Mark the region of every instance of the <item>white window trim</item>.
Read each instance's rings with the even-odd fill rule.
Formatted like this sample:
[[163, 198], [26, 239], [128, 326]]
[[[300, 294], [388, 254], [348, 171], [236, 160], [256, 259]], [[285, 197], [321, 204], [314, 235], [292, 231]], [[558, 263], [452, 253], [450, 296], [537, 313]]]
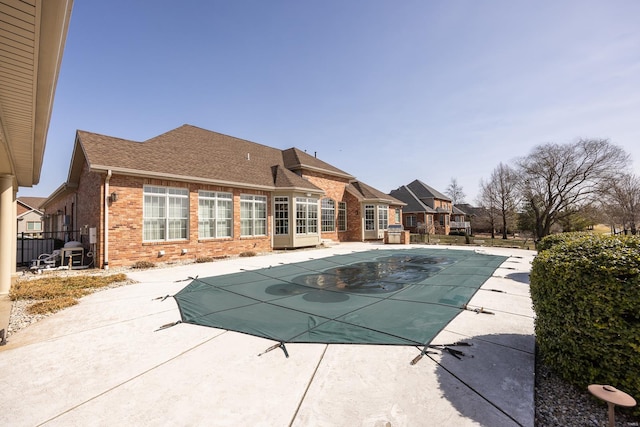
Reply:
[[[202, 240], [211, 239], [226, 239], [233, 238], [233, 194], [228, 192], [223, 192], [204, 190], [198, 190], [198, 239]], [[213, 201], [213, 208], [214, 212], [212, 218], [206, 218], [207, 221], [213, 221], [213, 236], [202, 236], [203, 229], [202, 226], [205, 219], [200, 217], [201, 209], [200, 201], [209, 201]], [[230, 214], [230, 218], [224, 218], [220, 217], [220, 209], [219, 202], [231, 203]], [[229, 234], [225, 235], [221, 235], [220, 230], [219, 223], [229, 221], [228, 227]]]
[[[267, 219], [268, 215], [267, 208], [267, 197], [265, 196], [249, 194], [241, 194], [240, 199], [240, 237], [261, 237], [266, 236], [268, 232], [267, 227]], [[243, 210], [243, 205], [246, 205], [247, 203], [251, 203], [251, 218], [242, 218]], [[251, 234], [243, 234], [243, 221], [251, 221]], [[257, 211], [256, 206], [260, 205], [264, 207], [264, 218], [257, 218], [256, 215]], [[259, 223], [263, 223], [264, 233], [256, 234], [256, 225]]]
[[[328, 233], [336, 231], [336, 203], [333, 199], [329, 198], [322, 198], [321, 201], [321, 232], [325, 232]], [[325, 219], [328, 219], [329, 221], [325, 223]]]
[[[288, 196], [275, 196], [273, 200], [274, 231], [274, 235], [280, 236], [289, 235], [291, 230], [291, 209], [290, 200]], [[278, 218], [278, 213], [285, 213], [287, 217]], [[278, 209], [278, 206], [286, 206], [286, 211]], [[283, 225], [279, 224], [279, 221], [283, 221], [285, 224]], [[281, 229], [286, 229], [286, 232], [280, 232]]]
[[[143, 235], [142, 233], [143, 242], [158, 242], [181, 241], [188, 240], [189, 236], [189, 218], [190, 214], [189, 201], [189, 190], [185, 188], [153, 185], [143, 185]], [[154, 217], [145, 217], [146, 204], [145, 200], [147, 196], [162, 198], [164, 199], [164, 216]], [[145, 237], [147, 230], [145, 224], [149, 220], [164, 221], [164, 238], [158, 239], [146, 239]], [[186, 217], [170, 217], [170, 199], [187, 199], [187, 210]], [[174, 220], [185, 221], [185, 236], [177, 238], [169, 238], [170, 232], [170, 221]], [[161, 192], [150, 192], [149, 189], [161, 189]], [[170, 193], [174, 191], [179, 193]]]
[[388, 205], [378, 205], [377, 208], [377, 224], [378, 230], [386, 230], [388, 229], [389, 217], [389, 209]]
[[[303, 198], [297, 197], [295, 200], [295, 210], [296, 214], [295, 235], [318, 235], [319, 230], [318, 205], [318, 199], [312, 198]], [[300, 218], [298, 215], [300, 211], [298, 209], [299, 206], [304, 206], [304, 218]], [[303, 222], [304, 231], [299, 231], [299, 221]], [[315, 231], [309, 231], [311, 228], [310, 223], [315, 223]], [[311, 211], [309, 207], [314, 207], [313, 212], [315, 213], [315, 217], [310, 216]]]
[[[338, 214], [337, 229], [340, 233], [341, 232], [347, 231], [348, 224], [347, 217], [347, 203], [345, 202], [338, 202]], [[340, 222], [340, 217], [343, 216], [344, 220], [344, 225], [342, 228]]]

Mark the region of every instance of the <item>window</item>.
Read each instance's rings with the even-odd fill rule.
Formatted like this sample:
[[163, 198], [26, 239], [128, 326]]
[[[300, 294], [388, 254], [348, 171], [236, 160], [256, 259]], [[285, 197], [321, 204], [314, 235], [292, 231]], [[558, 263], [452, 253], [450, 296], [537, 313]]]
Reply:
[[416, 225], [417, 219], [416, 215], [409, 215], [405, 217], [406, 224], [405, 225], [405, 226], [410, 227], [415, 227]]
[[382, 205], [378, 206], [378, 229], [381, 230], [386, 230], [388, 227], [388, 206], [386, 205]]
[[400, 209], [396, 208], [395, 211], [395, 222], [396, 224], [400, 224], [401, 222], [401, 213]]
[[233, 197], [231, 193], [214, 192], [201, 190], [198, 194], [198, 237], [202, 239], [209, 238], [215, 238], [232, 237], [233, 205]]
[[317, 199], [311, 198], [296, 198], [296, 234], [314, 234], [318, 232], [318, 203]]
[[365, 205], [365, 230], [370, 231], [375, 230], [375, 206], [373, 205]]
[[42, 231], [42, 222], [38, 221], [27, 221], [26, 228], [29, 231]]
[[289, 234], [289, 197], [275, 197], [274, 202], [274, 210], [275, 232], [276, 235], [285, 235]]
[[143, 204], [143, 241], [159, 241], [187, 239], [188, 222], [189, 212], [189, 194], [187, 189], [174, 188], [154, 186], [145, 186], [143, 192], [144, 197]]
[[329, 198], [325, 198], [321, 200], [321, 222], [322, 232], [331, 232], [335, 231], [335, 201]]
[[266, 197], [254, 195], [241, 195], [240, 199], [241, 209], [240, 215], [241, 221], [241, 236], [262, 236], [266, 235], [267, 210], [266, 207]]
[[347, 206], [345, 202], [338, 202], [338, 231], [346, 231], [347, 229]]

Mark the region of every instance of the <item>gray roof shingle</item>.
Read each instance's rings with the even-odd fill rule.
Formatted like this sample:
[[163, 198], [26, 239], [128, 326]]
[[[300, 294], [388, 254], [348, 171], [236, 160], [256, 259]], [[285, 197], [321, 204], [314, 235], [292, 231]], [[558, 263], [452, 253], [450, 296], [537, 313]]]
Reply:
[[431, 198], [438, 199], [451, 202], [451, 198], [441, 193], [419, 180], [415, 180], [406, 186], [421, 200]]

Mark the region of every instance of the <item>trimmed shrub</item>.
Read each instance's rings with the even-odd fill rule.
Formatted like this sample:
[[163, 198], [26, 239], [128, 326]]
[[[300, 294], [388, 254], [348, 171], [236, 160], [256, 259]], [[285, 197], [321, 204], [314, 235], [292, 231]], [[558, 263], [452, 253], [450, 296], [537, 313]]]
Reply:
[[640, 236], [599, 236], [590, 234], [579, 236], [574, 235], [554, 242], [545, 250], [540, 252], [533, 262], [530, 279], [530, 290], [536, 316], [535, 325], [536, 339], [542, 359], [564, 379], [583, 388], [594, 383], [613, 385], [640, 400]]
[[549, 235], [545, 237], [539, 242], [537, 243], [536, 248], [539, 252], [542, 251], [547, 250], [556, 245], [560, 243], [563, 243], [578, 239], [592, 235], [592, 233], [586, 232], [567, 232], [565, 233], [561, 233]]

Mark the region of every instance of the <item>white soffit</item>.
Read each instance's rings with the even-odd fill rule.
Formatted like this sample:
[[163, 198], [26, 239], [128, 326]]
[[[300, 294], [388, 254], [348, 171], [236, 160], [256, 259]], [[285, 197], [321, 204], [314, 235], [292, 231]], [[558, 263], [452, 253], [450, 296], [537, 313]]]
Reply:
[[0, 0], [0, 175], [14, 175], [18, 186], [33, 186], [39, 182], [55, 89], [72, 9], [73, 0]]

